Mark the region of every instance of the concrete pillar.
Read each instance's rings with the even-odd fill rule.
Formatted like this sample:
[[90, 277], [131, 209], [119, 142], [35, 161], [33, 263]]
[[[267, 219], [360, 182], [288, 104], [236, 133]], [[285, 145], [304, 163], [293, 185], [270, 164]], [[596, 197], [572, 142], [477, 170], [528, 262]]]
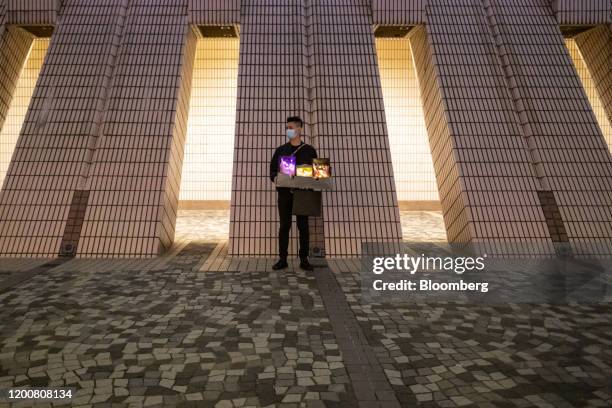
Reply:
[[[59, 254], [75, 192], [81, 188], [83, 167], [87, 165], [91, 143], [98, 135], [113, 58], [117, 52], [119, 39], [117, 34], [127, 2], [123, 0], [106, 0], [94, 3], [86, 1], [67, 2], [56, 25], [34, 94], [19, 137], [0, 197], [0, 253], [4, 256], [27, 256], [53, 257]], [[92, 36], [92, 25], [97, 33]]]
[[564, 230], [566, 238], [576, 254], [612, 254], [612, 157], [604, 139], [579, 78], [576, 73], [556, 19], [549, 3], [537, 0], [523, 0], [510, 3], [502, 0], [482, 0], [501, 61], [523, 132], [527, 138], [543, 182], [542, 191], [557, 214], [546, 215], [554, 228]]
[[140, 257], [155, 256], [171, 246], [174, 237], [191, 86], [192, 71], [195, 53], [196, 36], [187, 22], [187, 1], [161, 4], [153, 10], [149, 0], [132, 0], [128, 9], [120, 47], [103, 115], [103, 126], [98, 139], [90, 148], [92, 152], [91, 165], [85, 174], [84, 189], [89, 192], [89, 203], [85, 214], [78, 251], [79, 256], [101, 256]]
[[447, 234], [449, 242], [488, 244], [495, 252], [514, 252], [506, 243], [523, 243], [516, 248], [517, 252], [552, 253], [552, 244], [538, 197], [539, 181], [526, 144], [522, 136], [487, 24], [482, 6], [474, 0], [431, 0], [425, 8], [426, 25], [413, 29], [410, 39], [422, 95], [425, 116]]

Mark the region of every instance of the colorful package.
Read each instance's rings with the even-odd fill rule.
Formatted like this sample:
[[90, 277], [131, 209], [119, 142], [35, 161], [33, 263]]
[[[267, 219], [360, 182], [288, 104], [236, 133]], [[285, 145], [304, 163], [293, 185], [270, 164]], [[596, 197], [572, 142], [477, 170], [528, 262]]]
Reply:
[[296, 168], [296, 175], [302, 177], [312, 177], [313, 173], [313, 167], [310, 165], [298, 165]]
[[296, 172], [296, 157], [294, 156], [281, 156], [279, 160], [279, 172], [286, 175], [290, 176], [294, 176]]
[[312, 176], [315, 178], [327, 178], [331, 177], [331, 170], [330, 163], [329, 159], [325, 158], [318, 158], [313, 160], [313, 172]]

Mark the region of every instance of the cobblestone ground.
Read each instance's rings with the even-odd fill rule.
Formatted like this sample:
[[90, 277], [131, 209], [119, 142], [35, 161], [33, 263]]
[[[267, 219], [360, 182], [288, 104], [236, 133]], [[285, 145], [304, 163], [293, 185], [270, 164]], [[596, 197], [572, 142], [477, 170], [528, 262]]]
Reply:
[[207, 252], [211, 252], [214, 244], [191, 243], [165, 266], [148, 270], [128, 269], [102, 272], [73, 270], [68, 263], [60, 270], [37, 276], [0, 295], [0, 388], [19, 386], [79, 387], [72, 406], [138, 406], [142, 405], [216, 407], [268, 406], [305, 407], [357, 407], [346, 371], [314, 278], [297, 269], [281, 272], [243, 272], [203, 273], [192, 270]]
[[[169, 257], [149, 260], [73, 260], [60, 264], [42, 259], [0, 261], [0, 389], [11, 387], [74, 387], [77, 391], [70, 406], [119, 407], [157, 406], [222, 407], [317, 407], [372, 408], [477, 406], [482, 407], [612, 407], [612, 305], [545, 305], [511, 304], [498, 306], [451, 303], [413, 304], [360, 303], [358, 261], [329, 259], [313, 272], [304, 272], [294, 267], [278, 272], [270, 270], [274, 258], [226, 262], [219, 242], [192, 241], [185, 235]], [[438, 226], [442, 219], [434, 212], [419, 216]], [[32, 406], [31, 400], [10, 406]], [[224, 264], [224, 273], [213, 267]]]
[[373, 347], [402, 406], [444, 407], [467, 406], [490, 407], [612, 407], [612, 304], [584, 305], [509, 304], [505, 306], [478, 305], [455, 302], [417, 304], [361, 303], [359, 275], [341, 263], [332, 269], [369, 343]]

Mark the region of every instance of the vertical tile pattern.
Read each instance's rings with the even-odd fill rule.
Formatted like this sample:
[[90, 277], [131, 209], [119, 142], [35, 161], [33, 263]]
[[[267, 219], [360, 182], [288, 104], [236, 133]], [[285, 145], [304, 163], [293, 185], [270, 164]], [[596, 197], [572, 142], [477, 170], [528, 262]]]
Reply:
[[371, 0], [372, 13], [373, 19], [373, 24], [388, 25], [399, 25], [422, 24], [424, 20], [424, 10], [427, 0]]
[[184, 162], [182, 168], [180, 200], [220, 200], [229, 201], [231, 197], [232, 164], [236, 116], [236, 102], [237, 86], [239, 39], [235, 38], [202, 38], [197, 41], [192, 81]]
[[365, 0], [349, 0], [339, 3], [317, 0], [312, 0], [310, 4], [311, 12], [312, 66], [311, 71], [313, 136], [317, 137], [319, 156], [331, 158], [335, 180], [335, 189], [324, 193], [323, 217], [324, 221], [326, 254], [332, 256], [357, 256], [361, 250], [361, 242], [392, 242], [401, 240], [401, 227], [380, 81], [372, 23], [370, 2]]
[[[602, 25], [575, 37], [605, 112], [610, 116], [610, 30], [611, 0], [513, 0], [345, 0], [339, 3], [321, 0], [184, 0], [169, 2], [158, 0], [0, 0], [0, 125], [4, 124], [33, 37], [15, 25], [57, 25], [0, 194], [0, 255], [56, 256], [62, 240], [78, 243], [79, 256], [151, 256], [168, 247], [173, 239], [183, 160], [196, 36], [187, 24], [217, 25], [242, 24], [233, 162], [230, 254], [268, 255], [276, 252], [277, 229], [276, 194], [268, 178], [268, 162], [275, 147], [284, 142], [283, 131], [286, 115], [298, 114], [307, 120], [307, 140], [333, 161], [337, 189], [325, 194], [325, 217], [312, 220], [314, 240], [322, 240], [329, 256], [357, 256], [361, 241], [401, 240], [396, 188], [372, 25], [421, 25], [411, 37], [435, 171], [451, 241], [538, 240], [535, 250], [549, 251], [551, 233], [556, 241], [570, 240], [580, 253], [609, 253], [612, 216], [609, 201], [612, 179], [610, 154], [557, 25]], [[289, 252], [297, 253], [296, 231], [293, 227]]]
[[[601, 25], [576, 36], [573, 40], [578, 49], [578, 52], [570, 50], [572, 55], [579, 54], [582, 58], [582, 62], [586, 68], [579, 68], [578, 71], [584, 84], [586, 79], [587, 83], [592, 83], [592, 87], [586, 86], [587, 94], [594, 108], [599, 123], [609, 147], [612, 149], [612, 130], [611, 126], [612, 120], [612, 26]], [[577, 66], [581, 66], [580, 61]]]
[[7, 23], [10, 24], [35, 25], [46, 25], [55, 24], [58, 12], [61, 2], [57, 0], [5, 0], [7, 9]]
[[493, 43], [480, 2], [472, 0], [431, 0], [426, 7], [426, 25], [413, 29], [410, 38], [424, 106], [426, 122], [448, 238], [450, 242], [475, 242], [492, 245], [504, 242], [532, 242], [533, 253], [550, 253], [553, 249], [537, 193], [539, 185], [508, 94], [501, 68], [497, 60]]
[[187, 2], [175, 2], [171, 5], [164, 1], [139, 0], [130, 2], [121, 47], [119, 51], [102, 132], [96, 144], [86, 185], [90, 195], [77, 255], [90, 257], [103, 256], [154, 256], [171, 245], [174, 234], [185, 139], [196, 37], [187, 21]]
[[[314, 146], [318, 153], [318, 157], [323, 157], [321, 147], [320, 140], [317, 136], [317, 130], [315, 112], [317, 94], [314, 90], [315, 76], [315, 59], [313, 27], [315, 10], [311, 1], [303, 2], [304, 21], [304, 31], [305, 57], [304, 61], [305, 67], [305, 76], [306, 98], [305, 102], [306, 116], [307, 123], [304, 131], [310, 136], [310, 144]], [[313, 216], [309, 217], [310, 251], [311, 254], [318, 257], [323, 257], [329, 254], [326, 247], [324, 212], [319, 216], [315, 217]], [[322, 206], [326, 206], [325, 197], [322, 198]], [[297, 252], [297, 244], [294, 247]]]
[[[609, 203], [612, 190], [612, 159], [587, 97], [574, 68], [562, 35], [549, 4], [539, 0], [520, 0], [511, 4], [498, 0], [483, 0], [491, 30], [494, 36], [517, 112], [524, 132], [537, 159], [538, 167], [543, 177], [545, 189], [553, 191], [570, 242], [577, 254], [612, 253], [612, 208]], [[534, 53], [538, 55], [537, 62], [533, 57]]]
[[[241, 10], [241, 39], [239, 61], [238, 88], [230, 218], [230, 241], [228, 251], [230, 255], [269, 255], [277, 253], [278, 214], [275, 189], [269, 178], [269, 162], [276, 147], [286, 142], [284, 129], [287, 116], [299, 115], [306, 120], [305, 55], [304, 9], [301, 1], [295, 0], [288, 1], [272, 0], [264, 3], [258, 0], [243, 0]], [[291, 230], [289, 254], [297, 254], [296, 229], [295, 222]], [[307, 136], [306, 141], [312, 142]]]
[[[240, 21], [240, 0], [188, 0], [188, 5], [189, 23], [199, 25], [223, 25], [238, 24]], [[269, 7], [273, 7], [272, 3]]]
[[12, 155], [20, 133], [43, 62], [49, 42], [47, 38], [35, 38], [33, 42], [25, 64], [21, 71], [5, 121], [0, 131], [0, 186], [2, 185], [11, 160]]
[[[79, 189], [80, 174], [86, 164], [89, 142], [97, 135], [110, 69], [109, 63], [117, 48], [116, 27], [124, 10], [124, 0], [100, 0], [93, 4], [89, 1], [72, 1], [65, 4], [61, 13], [61, 20], [56, 26], [13, 156], [0, 197], [0, 254], [11, 255], [54, 256], [58, 254], [74, 190]], [[94, 26], [96, 35], [91, 35]]]
[[[558, 23], [565, 25], [577, 25], [600, 24], [609, 23], [612, 10], [612, 2], [609, 0], [553, 0], [551, 4]], [[542, 1], [540, 4], [544, 4]]]
[[6, 28], [7, 12], [6, 0], [0, 0], [0, 39], [3, 34]]
[[388, 133], [398, 200], [403, 201], [439, 201], [439, 196], [425, 122], [421, 97], [408, 38], [376, 38], [376, 46]]

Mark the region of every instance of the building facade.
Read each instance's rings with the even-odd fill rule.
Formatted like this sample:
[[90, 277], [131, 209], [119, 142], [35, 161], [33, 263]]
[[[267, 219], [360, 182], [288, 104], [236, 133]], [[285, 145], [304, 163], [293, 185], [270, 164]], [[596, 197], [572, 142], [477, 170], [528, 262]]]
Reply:
[[[610, 254], [612, 250], [612, 38], [612, 0], [62, 0], [0, 0], [0, 256], [156, 257], [172, 245], [179, 203], [206, 201], [229, 202], [230, 212], [229, 255], [269, 256], [277, 253], [276, 193], [267, 176], [272, 150], [283, 142], [285, 117], [297, 114], [305, 120], [306, 140], [332, 162], [336, 189], [324, 193], [323, 215], [311, 219], [311, 250], [314, 255], [358, 256], [363, 242], [398, 242], [402, 238], [399, 207], [405, 203], [441, 208], [449, 242], [529, 243], [534, 253], [551, 253], [557, 243], [569, 243], [577, 254]], [[296, 254], [295, 227], [291, 247]]]

